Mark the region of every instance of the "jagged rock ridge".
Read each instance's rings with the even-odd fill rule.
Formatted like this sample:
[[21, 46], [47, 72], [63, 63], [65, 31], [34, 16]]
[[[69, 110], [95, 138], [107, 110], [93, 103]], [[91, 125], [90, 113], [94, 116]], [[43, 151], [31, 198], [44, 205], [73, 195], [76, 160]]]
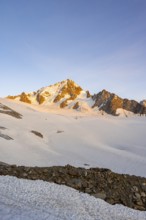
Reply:
[[105, 90], [103, 90], [97, 94], [93, 96], [93, 100], [95, 101], [94, 107], [98, 106], [100, 110], [102, 110], [109, 114], [116, 115], [117, 115], [117, 109], [124, 109], [128, 111], [132, 112], [136, 114], [146, 114], [146, 107], [140, 103], [139, 103], [136, 101], [135, 100], [123, 99], [113, 93], [111, 93]]
[[35, 92], [29, 93], [24, 93], [24, 92], [19, 95], [15, 96], [9, 96], [6, 98], [18, 100], [23, 102], [31, 104], [46, 105], [55, 104], [61, 108], [65, 108], [66, 107], [75, 109], [79, 109], [82, 105], [82, 103], [86, 103], [87, 99], [91, 101], [92, 101], [91, 106], [93, 103], [93, 102], [89, 91], [85, 91], [78, 85], [73, 81], [69, 79], [63, 81], [47, 87], [44, 87], [39, 90]]
[[101, 110], [109, 114], [116, 115], [118, 115], [117, 111], [118, 109], [122, 109], [127, 111], [132, 112], [135, 114], [146, 114], [146, 100], [143, 100], [143, 101], [139, 103], [135, 100], [123, 99], [115, 94], [104, 90], [92, 96], [89, 91], [84, 91], [80, 86], [76, 84], [73, 80], [68, 79], [63, 81], [47, 87], [44, 87], [35, 92], [29, 93], [24, 93], [24, 92], [19, 95], [15, 96], [9, 96], [6, 98], [13, 99], [14, 99], [31, 104], [43, 105], [47, 105], [49, 107], [50, 105], [54, 105], [61, 108], [71, 108], [75, 110], [89, 110], [93, 109], [97, 106], [97, 109]]

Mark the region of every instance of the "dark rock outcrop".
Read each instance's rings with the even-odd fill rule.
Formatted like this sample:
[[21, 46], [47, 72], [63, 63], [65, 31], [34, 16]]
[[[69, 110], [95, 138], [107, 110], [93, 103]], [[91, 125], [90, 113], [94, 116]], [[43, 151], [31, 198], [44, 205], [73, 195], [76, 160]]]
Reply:
[[93, 108], [97, 106], [99, 109], [104, 111], [109, 114], [116, 115], [117, 115], [116, 112], [118, 108], [120, 108], [124, 109], [128, 111], [130, 111], [136, 114], [146, 114], [146, 107], [145, 107], [141, 104], [134, 100], [123, 99], [113, 93], [111, 93], [105, 90], [103, 90], [97, 94], [93, 96], [93, 100], [95, 101], [95, 105], [94, 103]]
[[2, 138], [6, 140], [12, 140], [14, 139], [9, 136], [0, 132], [0, 138]]
[[0, 130], [5, 130], [8, 129], [2, 126], [0, 126]]
[[0, 103], [0, 113], [6, 114], [16, 118], [19, 119], [23, 118], [22, 117], [22, 115], [21, 114], [6, 106]]
[[[13, 140], [13, 138], [12, 138], [6, 134], [3, 134], [2, 131], [7, 130], [7, 128], [2, 126], [0, 126], [0, 138], [2, 138], [6, 140]], [[1, 164], [2, 164], [2, 163], [1, 162]]]
[[76, 102], [74, 106], [73, 105], [73, 109], [76, 109], [76, 111], [79, 107], [79, 102]]
[[43, 138], [43, 136], [40, 132], [32, 130], [31, 133], [32, 133], [41, 138]]
[[146, 211], [146, 178], [121, 174], [117, 174], [108, 169], [92, 168], [88, 169], [80, 168], [76, 168], [69, 165], [65, 166], [66, 167], [61, 166], [45, 167], [39, 168], [41, 167], [28, 167], [12, 165], [8, 165], [0, 164], [0, 175], [8, 175], [15, 176], [19, 178], [22, 178], [34, 180], [40, 179], [45, 181], [52, 182], [69, 186], [78, 190], [89, 194], [97, 198], [100, 198], [111, 204], [122, 204], [131, 208]]
[[91, 96], [90, 92], [88, 90], [86, 91], [87, 97], [88, 98], [92, 97]]
[[142, 105], [145, 107], [146, 107], [146, 100], [143, 100], [139, 103]]

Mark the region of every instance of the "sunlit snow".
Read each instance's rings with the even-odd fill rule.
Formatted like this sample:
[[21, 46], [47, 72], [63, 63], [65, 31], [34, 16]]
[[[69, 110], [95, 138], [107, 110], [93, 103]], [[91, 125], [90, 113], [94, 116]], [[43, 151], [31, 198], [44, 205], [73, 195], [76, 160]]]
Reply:
[[[145, 136], [146, 126], [146, 116], [134, 116], [124, 117], [126, 116], [117, 117], [106, 115], [102, 115], [97, 112], [88, 112], [84, 113], [73, 110], [62, 110], [50, 108], [35, 106], [15, 101], [0, 99], [0, 102], [10, 107], [23, 115], [22, 119], [17, 119], [8, 115], [0, 114], [0, 126], [7, 128], [1, 132], [6, 135], [7, 135], [15, 140], [7, 140], [0, 138], [0, 161], [12, 164], [32, 166], [40, 166], [63, 165], [69, 164], [76, 166], [84, 166], [84, 164], [89, 164], [89, 167], [95, 166], [109, 168], [120, 173], [126, 173], [144, 176], [146, 177], [146, 140]], [[39, 132], [43, 135], [43, 139], [30, 132], [32, 130]]]

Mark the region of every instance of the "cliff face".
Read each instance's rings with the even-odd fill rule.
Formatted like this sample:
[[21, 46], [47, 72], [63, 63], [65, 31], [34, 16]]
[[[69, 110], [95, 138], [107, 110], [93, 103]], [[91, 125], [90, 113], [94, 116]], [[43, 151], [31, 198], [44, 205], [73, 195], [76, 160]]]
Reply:
[[146, 114], [146, 107], [140, 103], [139, 103], [134, 100], [123, 99], [113, 93], [111, 93], [105, 90], [102, 90], [102, 91], [97, 94], [96, 93], [93, 97], [94, 102], [95, 100], [95, 105], [94, 103], [93, 108], [97, 106], [98, 108], [99, 106], [99, 110], [102, 110], [109, 114], [116, 115], [118, 114], [116, 112], [118, 108], [124, 109], [128, 111], [132, 112], [136, 114]]

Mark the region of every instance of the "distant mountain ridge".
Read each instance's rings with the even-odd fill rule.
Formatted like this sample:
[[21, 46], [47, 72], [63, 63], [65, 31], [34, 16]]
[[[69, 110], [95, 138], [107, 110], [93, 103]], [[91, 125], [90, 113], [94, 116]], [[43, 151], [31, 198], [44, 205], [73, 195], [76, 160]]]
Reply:
[[29, 93], [24, 93], [24, 92], [17, 96], [9, 96], [7, 97], [11, 99], [15, 99], [31, 104], [45, 104], [46, 102], [49, 103], [59, 103], [61, 108], [62, 106], [63, 108], [62, 101], [64, 102], [66, 100], [75, 100], [78, 95], [83, 91], [81, 87], [80, 87], [71, 80], [67, 79], [68, 80], [62, 81], [53, 85], [47, 86], [49, 87], [44, 87], [35, 92]]
[[89, 92], [90, 91], [84, 91], [80, 86], [76, 84], [73, 80], [68, 79], [63, 81], [62, 81], [50, 86], [46, 87], [44, 87], [35, 92], [28, 93], [24, 93], [24, 92], [19, 95], [15, 96], [9, 96], [6, 98], [18, 100], [24, 102], [31, 104], [39, 105], [54, 106], [61, 108], [77, 109], [80, 110], [84, 108], [85, 109], [89, 110], [93, 106], [94, 102]]
[[118, 109], [122, 109], [127, 111], [132, 112], [135, 114], [146, 114], [146, 100], [143, 100], [143, 101], [139, 103], [135, 100], [123, 99], [115, 94], [109, 92], [105, 90], [103, 90], [97, 94], [91, 95], [89, 91], [85, 91], [77, 84], [72, 80], [68, 79], [63, 81], [62, 81], [50, 86], [44, 87], [35, 92], [27, 93], [23, 92], [19, 95], [15, 96], [9, 96], [6, 98], [11, 99], [18, 100], [26, 103], [38, 105], [45, 105], [49, 107], [49, 106], [53, 105], [60, 108], [65, 108], [79, 110], [97, 110], [101, 111], [101, 110], [109, 114], [114, 115], [118, 115], [117, 111]]
[[102, 110], [109, 114], [116, 115], [117, 113], [117, 109], [123, 109], [127, 111], [133, 112], [135, 114], [146, 114], [146, 107], [143, 102], [139, 103], [136, 101], [135, 100], [123, 99], [115, 94], [113, 93], [111, 93], [105, 90], [103, 90], [97, 94], [93, 96], [93, 101], [94, 99], [95, 103], [93, 107], [98, 106], [100, 111], [101, 110]]

